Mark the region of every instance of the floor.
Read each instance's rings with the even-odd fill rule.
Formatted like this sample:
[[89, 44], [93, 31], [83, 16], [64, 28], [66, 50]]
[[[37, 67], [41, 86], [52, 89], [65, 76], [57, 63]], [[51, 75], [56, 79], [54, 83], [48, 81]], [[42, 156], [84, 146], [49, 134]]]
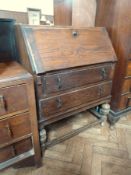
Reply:
[[[27, 168], [16, 169], [10, 168], [0, 173], [0, 175], [131, 175], [131, 112], [122, 118], [116, 125], [115, 129], [113, 130], [110, 129], [108, 123], [107, 123], [102, 127], [99, 125], [93, 128], [87, 130], [72, 138], [54, 146], [47, 149], [43, 161], [43, 167], [36, 169], [35, 167]], [[49, 139], [55, 138], [66, 132], [71, 130], [76, 129], [84, 125], [88, 122], [94, 121], [97, 119], [88, 112], [84, 112], [61, 123], [58, 123], [57, 128], [55, 124], [51, 129], [49, 135]]]

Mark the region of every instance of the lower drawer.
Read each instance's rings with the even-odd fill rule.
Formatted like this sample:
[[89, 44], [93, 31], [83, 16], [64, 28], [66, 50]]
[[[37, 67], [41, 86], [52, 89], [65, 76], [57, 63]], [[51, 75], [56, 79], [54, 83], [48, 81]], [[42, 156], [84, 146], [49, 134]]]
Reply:
[[127, 109], [125, 108], [131, 107], [131, 94], [129, 94], [121, 96], [119, 107], [120, 110]]
[[14, 139], [16, 139], [20, 137], [24, 136], [31, 133], [31, 127], [30, 118], [30, 114], [28, 113], [22, 113], [24, 114], [20, 114], [16, 116], [12, 117], [8, 119], [1, 120], [0, 123], [0, 144], [3, 144], [8, 142]]
[[52, 97], [45, 99], [40, 100], [39, 102], [39, 106], [40, 116], [42, 120], [46, 120], [49, 118], [55, 117], [56, 116], [61, 114], [59, 113], [65, 113], [69, 111], [67, 110], [73, 110], [74, 107], [76, 107], [80, 108], [80, 106], [85, 105], [85, 106], [89, 103], [94, 100], [97, 100], [101, 98], [110, 96], [111, 94], [111, 92], [112, 82], [107, 82], [105, 83], [104, 83], [90, 87], [88, 87], [81, 89], [77, 90], [62, 94], [58, 96]]
[[32, 149], [32, 142], [31, 138], [30, 138], [23, 140], [14, 144], [0, 149], [0, 163], [1, 163], [10, 159], [18, 155], [23, 154], [23, 153], [28, 151]]
[[1, 163], [14, 157], [15, 157], [15, 155], [14, 151], [13, 146], [10, 146], [0, 149], [0, 163]]
[[129, 61], [128, 64], [127, 69], [126, 76], [131, 76], [131, 61]]
[[123, 93], [127, 93], [131, 92], [131, 79], [125, 79], [123, 84], [122, 91], [122, 95]]

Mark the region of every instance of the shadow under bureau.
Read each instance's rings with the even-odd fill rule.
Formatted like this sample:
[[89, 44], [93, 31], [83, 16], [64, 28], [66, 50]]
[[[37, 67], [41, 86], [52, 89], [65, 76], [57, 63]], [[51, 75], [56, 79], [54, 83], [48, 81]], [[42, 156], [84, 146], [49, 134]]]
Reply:
[[39, 141], [38, 129], [37, 124], [36, 109], [34, 91], [34, 85], [32, 76], [26, 71], [16, 62], [6, 62], [4, 63], [0, 63], [0, 170], [9, 166], [20, 163], [25, 162], [28, 158], [32, 158], [35, 165], [39, 166], [41, 163], [41, 157]]
[[102, 104], [110, 102], [111, 96], [112, 80], [114, 72], [114, 68], [116, 60], [116, 56], [106, 31], [104, 28], [66, 28], [37, 26], [19, 25], [15, 25], [16, 33], [17, 45], [20, 59], [20, 63], [34, 76], [35, 83], [37, 104], [39, 119], [38, 121], [40, 130], [42, 130], [45, 126], [57, 121], [61, 119], [96, 106]]

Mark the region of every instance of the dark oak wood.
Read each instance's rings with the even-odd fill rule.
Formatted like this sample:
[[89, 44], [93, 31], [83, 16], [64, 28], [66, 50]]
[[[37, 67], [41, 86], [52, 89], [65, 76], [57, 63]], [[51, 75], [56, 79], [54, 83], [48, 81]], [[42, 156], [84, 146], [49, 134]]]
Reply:
[[[65, 91], [76, 88], [89, 85], [89, 84], [96, 83], [108, 80], [112, 80], [113, 75], [114, 71], [114, 65], [112, 64], [104, 64], [102, 65], [94, 66], [79, 68], [70, 70], [62, 71], [54, 73], [48, 73], [44, 76], [40, 77], [43, 79], [40, 81], [44, 81], [45, 83], [45, 85], [44, 90], [41, 89], [42, 94], [39, 94], [39, 96], [43, 96], [42, 95], [47, 96], [51, 95], [55, 93], [60, 93], [63, 91]], [[43, 88], [42, 86], [40, 87]]]
[[108, 98], [110, 96], [111, 92], [111, 84], [109, 81], [108, 83], [102, 84], [97, 84], [99, 85], [83, 88], [82, 87], [79, 91], [78, 89], [73, 91], [74, 92], [69, 92], [56, 96], [40, 100], [39, 104], [40, 106], [40, 118], [43, 118], [44, 120], [48, 120], [48, 118], [57, 117], [57, 115], [61, 115], [66, 112], [66, 114], [69, 110], [70, 112], [74, 110], [74, 107], [80, 108], [82, 106], [88, 106], [88, 103], [91, 101], [106, 97]]
[[59, 120], [70, 116], [79, 112], [83, 111], [101, 104], [110, 102], [111, 96], [112, 78], [113, 80], [114, 68], [115, 62], [117, 61], [115, 53], [105, 28], [84, 28], [62, 27], [49, 27], [20, 25], [16, 25], [17, 47], [18, 45], [19, 57], [21, 58], [20, 62], [27, 70], [33, 74], [35, 82], [37, 105], [39, 119], [38, 121], [41, 134], [44, 127]]
[[[119, 114], [123, 113], [122, 110], [127, 111], [124, 109], [128, 108], [127, 101], [127, 99], [130, 95], [128, 86], [127, 89], [125, 83], [127, 77], [130, 78], [131, 73], [130, 69], [131, 69], [130, 57], [131, 51], [131, 22], [130, 18], [131, 14], [131, 1], [129, 0], [115, 0], [117, 1], [112, 0], [108, 1], [100, 0], [98, 2], [98, 6], [96, 18], [96, 26], [104, 26], [107, 28], [108, 32], [116, 52], [118, 58], [118, 62], [116, 66], [115, 74], [113, 83], [112, 96], [111, 108], [117, 116], [118, 117], [117, 113], [119, 112]], [[125, 96], [127, 97], [123, 97], [123, 92], [129, 94]]]
[[[19, 41], [18, 48], [22, 55], [23, 51], [25, 55], [27, 51], [30, 60], [30, 64], [29, 66], [27, 61], [21, 57], [21, 61], [31, 73], [31, 70], [37, 74], [48, 72], [53, 70], [57, 70], [71, 68], [81, 66], [89, 65], [99, 63], [112, 62], [116, 61], [116, 56], [109, 39], [106, 30], [103, 28], [74, 28], [70, 27], [67, 28], [34, 26], [35, 27], [20, 25], [22, 26], [17, 26], [16, 34], [17, 38], [17, 44]], [[25, 52], [21, 48], [20, 29], [25, 41], [23, 48], [26, 44]], [[30, 71], [30, 66], [31, 64], [32, 68]]]
[[54, 0], [54, 24], [56, 25], [71, 26], [72, 24], [72, 0]]
[[34, 85], [32, 76], [16, 62], [8, 62], [4, 63], [0, 63], [0, 119], [0, 160], [1, 164], [0, 165], [0, 169], [4, 168], [13, 164], [20, 161], [21, 159], [19, 156], [20, 154], [23, 160], [33, 155], [34, 159], [36, 165], [40, 165], [41, 161], [41, 155], [40, 150], [38, 130], [36, 112], [35, 100], [34, 91]]

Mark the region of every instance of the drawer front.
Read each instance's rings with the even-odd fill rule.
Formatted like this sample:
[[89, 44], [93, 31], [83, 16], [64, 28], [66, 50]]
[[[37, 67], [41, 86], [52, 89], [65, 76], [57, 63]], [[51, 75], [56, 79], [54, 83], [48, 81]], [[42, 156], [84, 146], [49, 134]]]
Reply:
[[131, 76], [131, 61], [129, 61], [128, 63], [127, 70], [126, 76], [127, 74], [127, 76]]
[[12, 140], [13, 139], [15, 139], [26, 135], [31, 133], [31, 128], [30, 117], [28, 113], [24, 114], [22, 114], [18, 116], [16, 116], [12, 118], [0, 121], [0, 144], [3, 144]]
[[13, 86], [5, 88], [0, 88], [0, 116], [3, 115], [8, 114], [14, 112], [15, 112], [29, 108], [28, 107], [28, 102], [27, 98], [26, 85], [20, 85], [16, 86]]
[[113, 75], [113, 66], [109, 64], [109, 65], [98, 66], [85, 68], [78, 69], [70, 71], [65, 71], [65, 72], [52, 75], [48, 75], [43, 78], [44, 89], [43, 90], [44, 94], [49, 94], [61, 91], [65, 91], [66, 90], [83, 86], [87, 86], [88, 84], [100, 82], [106, 80], [111, 80]]
[[111, 92], [111, 87], [112, 83], [111, 82], [107, 82], [107, 83], [100, 84], [92, 87], [88, 87], [78, 90], [60, 95], [59, 96], [46, 99], [40, 100], [39, 105], [41, 118], [44, 118], [46, 121], [46, 117], [47, 118], [53, 117], [53, 115], [59, 115], [59, 113], [64, 113], [69, 111], [67, 110], [71, 110], [75, 107], [79, 107], [78, 108], [83, 105], [85, 105], [86, 107], [87, 103], [88, 103], [94, 100], [96, 100], [100, 98], [110, 96]]
[[127, 93], [131, 92], [131, 79], [128, 79], [124, 80], [124, 83], [122, 89], [122, 93]]
[[129, 107], [131, 107], [131, 94], [129, 94], [121, 96], [121, 98], [119, 108], [121, 110], [125, 109]]
[[23, 140], [19, 142], [15, 143], [12, 145], [8, 146], [4, 148], [1, 148], [0, 151], [0, 163], [1, 163], [10, 159], [14, 157], [24, 153], [32, 149], [32, 143], [31, 138], [29, 138], [24, 140]]
[[15, 150], [15, 154], [18, 155], [28, 151], [32, 149], [32, 142], [31, 138], [30, 138], [23, 140], [17, 143], [15, 143], [14, 148]]
[[1, 163], [10, 159], [14, 157], [15, 155], [14, 151], [13, 146], [10, 146], [0, 149], [0, 163]]

